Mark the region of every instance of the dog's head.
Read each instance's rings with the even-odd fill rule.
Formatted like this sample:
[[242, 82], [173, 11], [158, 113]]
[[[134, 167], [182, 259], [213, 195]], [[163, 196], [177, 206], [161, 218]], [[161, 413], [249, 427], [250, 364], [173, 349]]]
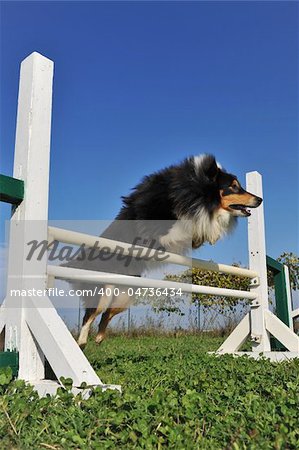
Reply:
[[217, 190], [219, 197], [219, 207], [228, 211], [232, 216], [249, 217], [251, 214], [248, 208], [257, 208], [262, 202], [262, 198], [248, 192], [243, 188], [235, 175], [227, 173], [216, 161], [213, 155], [205, 155], [201, 162], [202, 168], [205, 175], [208, 179], [213, 188]]

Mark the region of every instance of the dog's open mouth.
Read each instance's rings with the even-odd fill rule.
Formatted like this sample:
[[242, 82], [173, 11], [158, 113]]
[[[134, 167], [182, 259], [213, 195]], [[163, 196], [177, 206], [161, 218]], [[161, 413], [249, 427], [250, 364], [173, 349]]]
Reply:
[[250, 216], [251, 214], [251, 212], [246, 207], [246, 206], [239, 204], [232, 204], [228, 206], [230, 207], [228, 208], [232, 208], [230, 209], [241, 211], [244, 216]]

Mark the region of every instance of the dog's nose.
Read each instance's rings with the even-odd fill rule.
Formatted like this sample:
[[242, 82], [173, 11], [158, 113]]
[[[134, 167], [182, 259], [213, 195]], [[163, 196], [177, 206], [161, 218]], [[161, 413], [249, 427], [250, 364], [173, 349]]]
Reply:
[[256, 197], [256, 206], [258, 206], [262, 203], [263, 199], [259, 197]]

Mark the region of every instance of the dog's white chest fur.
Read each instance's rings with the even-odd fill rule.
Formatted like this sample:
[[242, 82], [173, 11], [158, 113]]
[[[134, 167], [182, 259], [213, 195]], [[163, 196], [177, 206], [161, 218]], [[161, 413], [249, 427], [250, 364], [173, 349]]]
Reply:
[[192, 220], [184, 217], [177, 221], [172, 227], [167, 234], [160, 238], [161, 244], [169, 251], [180, 253], [185, 252], [192, 247], [192, 242], [197, 248], [205, 242], [213, 244], [223, 236], [231, 232], [234, 228], [236, 224], [236, 218], [227, 211], [221, 208], [216, 211], [212, 217], [204, 211], [201, 211], [199, 215]]
[[211, 244], [213, 244], [223, 236], [231, 232], [234, 228], [236, 224], [236, 218], [223, 208], [219, 208], [214, 214], [212, 219], [207, 215], [209, 217], [205, 218], [202, 214], [198, 220], [197, 218], [196, 231], [198, 230], [198, 234], [199, 240], [202, 235], [205, 235], [205, 240]]

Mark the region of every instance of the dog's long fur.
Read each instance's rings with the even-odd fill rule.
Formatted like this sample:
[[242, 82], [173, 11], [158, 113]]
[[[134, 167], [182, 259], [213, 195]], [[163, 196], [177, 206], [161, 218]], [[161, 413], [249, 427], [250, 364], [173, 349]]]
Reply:
[[[123, 205], [118, 215], [109, 227], [100, 236], [112, 239], [132, 243], [136, 236], [141, 236], [147, 241], [142, 243], [147, 246], [154, 246], [161, 245], [168, 251], [179, 253], [184, 253], [192, 247], [197, 248], [207, 242], [213, 244], [222, 237], [233, 230], [239, 217], [245, 217], [251, 215], [246, 208], [255, 208], [261, 203], [262, 199], [245, 191], [241, 186], [236, 176], [228, 173], [218, 164], [213, 155], [201, 155], [185, 159], [181, 164], [171, 166], [146, 177], [136, 186], [131, 194], [123, 198]], [[103, 313], [96, 340], [99, 344], [103, 339], [106, 327], [113, 316], [127, 308], [130, 302], [129, 295], [121, 294], [118, 298], [103, 296], [93, 299], [92, 305], [89, 298], [85, 298], [86, 311], [79, 339], [79, 343], [82, 347], [86, 344], [90, 327], [98, 314]], [[80, 268], [118, 273], [128, 275], [142, 276], [147, 267], [146, 261], [133, 261], [128, 267], [112, 258], [110, 261], [74, 261], [64, 265]], [[75, 289], [89, 289], [86, 283], [73, 283]]]

